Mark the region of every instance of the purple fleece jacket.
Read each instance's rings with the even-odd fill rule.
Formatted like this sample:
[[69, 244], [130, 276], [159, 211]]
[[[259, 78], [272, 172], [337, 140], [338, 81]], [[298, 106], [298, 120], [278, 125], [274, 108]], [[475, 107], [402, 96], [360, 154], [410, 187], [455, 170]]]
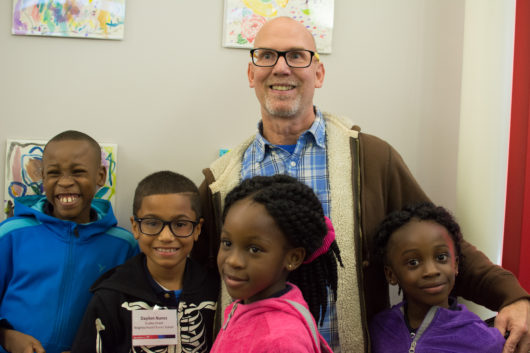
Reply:
[[[250, 304], [244, 304], [237, 300], [228, 306], [225, 311], [225, 317], [223, 326], [216, 339], [210, 353], [306, 353], [332, 352], [323, 338], [316, 332], [323, 349], [314, 341], [310, 328], [304, 316], [291, 304], [286, 301], [289, 300], [300, 304], [307, 309], [307, 305], [300, 290], [294, 284], [288, 283], [292, 288], [286, 293], [279, 297], [260, 300]], [[310, 319], [316, 328], [315, 320], [310, 314]]]
[[372, 346], [372, 353], [414, 352], [419, 353], [446, 353], [450, 352], [467, 353], [501, 353], [505, 342], [504, 338], [498, 329], [488, 326], [475, 314], [469, 311], [465, 306], [460, 304], [456, 305], [456, 310], [452, 310], [433, 306], [414, 335], [410, 333], [405, 322], [403, 310], [404, 301], [376, 315], [370, 323], [370, 331]]

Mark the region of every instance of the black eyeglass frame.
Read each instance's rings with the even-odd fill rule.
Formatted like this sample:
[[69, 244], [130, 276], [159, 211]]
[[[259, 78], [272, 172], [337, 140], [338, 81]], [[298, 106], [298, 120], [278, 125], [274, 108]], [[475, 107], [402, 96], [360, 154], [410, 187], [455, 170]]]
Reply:
[[[286, 51], [279, 51], [274, 49], [264, 48], [254, 48], [250, 50], [250, 54], [253, 65], [260, 67], [274, 67], [277, 63], [280, 57], [283, 57], [286, 63], [289, 67], [296, 68], [306, 68], [311, 65], [313, 61], [313, 56], [320, 62], [320, 57], [317, 52], [305, 49], [294, 49]], [[259, 65], [255, 63], [254, 58], [254, 52], [257, 50], [268, 50], [277, 53], [277, 57], [274, 63], [270, 65]], [[310, 53], [310, 59], [308, 65], [304, 66], [294, 66], [290, 65], [287, 59], [286, 54], [293, 52], [298, 52], [302, 51]]]
[[[164, 221], [160, 219], [156, 218], [149, 218], [151, 217], [144, 218], [134, 217], [134, 221], [138, 222], [140, 232], [145, 235], [148, 236], [158, 236], [164, 229], [167, 225], [172, 234], [176, 237], [179, 238], [187, 238], [191, 236], [199, 223], [198, 221], [184, 220], [178, 220]], [[184, 222], [191, 223], [192, 225], [192, 229], [189, 235], [184, 236], [175, 234], [175, 233], [170, 225], [174, 222]], [[159, 232], [152, 234], [145, 233], [142, 229], [142, 222], [145, 220], [155, 220], [160, 222], [163, 224], [162, 227]]]

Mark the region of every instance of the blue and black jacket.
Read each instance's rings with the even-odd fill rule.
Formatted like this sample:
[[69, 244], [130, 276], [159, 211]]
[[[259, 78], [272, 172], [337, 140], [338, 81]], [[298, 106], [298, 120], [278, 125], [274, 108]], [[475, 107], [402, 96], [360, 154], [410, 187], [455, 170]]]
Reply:
[[[81, 224], [56, 218], [45, 210], [50, 207], [45, 196], [34, 195], [15, 199], [15, 216], [0, 223], [0, 326], [8, 327], [32, 336], [40, 341], [48, 353], [69, 351], [85, 310], [91, 298], [89, 287], [100, 275], [138, 253], [138, 246], [132, 234], [126, 230], [118, 227], [110, 202], [98, 199], [92, 201], [91, 216], [92, 222]], [[0, 352], [5, 352], [1, 347]]]

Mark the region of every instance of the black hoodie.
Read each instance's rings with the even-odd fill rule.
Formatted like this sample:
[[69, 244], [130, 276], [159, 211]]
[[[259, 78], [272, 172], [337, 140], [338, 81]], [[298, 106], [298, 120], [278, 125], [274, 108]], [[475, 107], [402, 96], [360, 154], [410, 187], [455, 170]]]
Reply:
[[[140, 253], [122, 265], [110, 270], [100, 277], [92, 286], [90, 290], [94, 295], [86, 311], [72, 348], [72, 353], [83, 352], [110, 352], [114, 353], [145, 352], [208, 352], [212, 345], [214, 319], [219, 291], [219, 282], [218, 275], [213, 273], [207, 273], [199, 264], [188, 258], [186, 264], [183, 281], [183, 288], [177, 304], [173, 293], [162, 290], [158, 294], [152, 284], [152, 279], [148, 272], [145, 263], [145, 255]], [[170, 346], [151, 347], [147, 350], [143, 347], [131, 347], [132, 341], [132, 310], [152, 310], [159, 309], [177, 309], [180, 330], [179, 335], [180, 347]]]

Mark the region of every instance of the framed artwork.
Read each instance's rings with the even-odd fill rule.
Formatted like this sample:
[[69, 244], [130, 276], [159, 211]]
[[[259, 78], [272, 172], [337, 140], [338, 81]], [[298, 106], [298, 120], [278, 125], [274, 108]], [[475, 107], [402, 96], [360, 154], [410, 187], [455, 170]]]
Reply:
[[332, 36], [334, 9], [334, 0], [225, 0], [223, 38], [223, 46], [237, 48], [252, 48], [256, 34], [265, 22], [275, 17], [282, 16], [287, 16], [299, 21], [312, 33], [316, 42], [318, 53], [331, 53]]
[[88, 38], [105, 39], [123, 39], [125, 12], [125, 0], [13, 0], [12, 33], [16, 35], [32, 35]]
[[[42, 154], [46, 141], [11, 140], [7, 140], [6, 155], [4, 201], [4, 214], [10, 216], [12, 213], [15, 197], [30, 195], [40, 195], [44, 194], [42, 183]], [[116, 212], [115, 196], [116, 192], [117, 144], [100, 144], [102, 151], [101, 160], [106, 169], [107, 173], [105, 185], [96, 192], [95, 198], [105, 199], [110, 201], [115, 212]]]

